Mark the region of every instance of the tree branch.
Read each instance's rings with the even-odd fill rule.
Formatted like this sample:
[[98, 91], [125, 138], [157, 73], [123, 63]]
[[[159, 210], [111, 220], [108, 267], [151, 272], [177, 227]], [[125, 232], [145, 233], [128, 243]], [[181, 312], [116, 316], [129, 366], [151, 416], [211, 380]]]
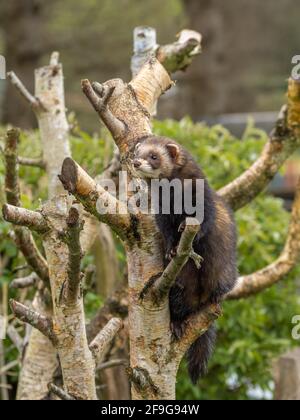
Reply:
[[97, 368], [98, 371], [107, 369], [122, 365], [124, 365], [128, 362], [126, 360], [122, 359], [115, 359], [107, 362], [101, 363]]
[[246, 276], [240, 277], [234, 289], [227, 295], [226, 299], [237, 299], [247, 297], [256, 294], [280, 281], [282, 279], [299, 263], [300, 259], [300, 178], [299, 180], [292, 212], [288, 235], [285, 246], [281, 255], [276, 261], [263, 269], [255, 273]]
[[148, 61], [141, 69], [134, 79], [129, 84], [133, 89], [139, 102], [145, 109], [148, 112], [152, 115], [153, 108], [156, 104], [159, 98], [163, 93], [171, 88], [173, 84], [166, 70], [160, 63], [156, 58], [150, 58]]
[[10, 304], [12, 311], [16, 317], [22, 321], [27, 323], [38, 330], [49, 339], [54, 344], [56, 344], [57, 340], [56, 336], [53, 329], [53, 325], [52, 321], [48, 318], [21, 304], [12, 299], [11, 298]]
[[42, 158], [34, 158], [18, 157], [18, 163], [21, 165], [25, 166], [34, 167], [42, 169], [46, 169], [46, 167], [45, 163]]
[[51, 392], [62, 400], [68, 400], [66, 401], [76, 400], [76, 399], [66, 392], [60, 388], [55, 385], [51, 383], [48, 386], [49, 391]]
[[20, 192], [18, 174], [18, 162], [17, 151], [20, 135], [20, 131], [16, 129], [12, 129], [7, 131], [5, 143], [4, 155], [5, 161], [6, 170], [5, 175], [5, 190], [7, 201], [10, 204], [16, 206], [20, 206]]
[[75, 207], [71, 207], [66, 223], [67, 223], [67, 229], [63, 235], [63, 239], [66, 243], [68, 247], [69, 252], [68, 273], [68, 282], [66, 290], [66, 299], [69, 304], [75, 304], [80, 296], [80, 290], [82, 277], [81, 268], [81, 262], [83, 255], [83, 253], [80, 242], [80, 234], [83, 229], [83, 224], [80, 219], [79, 211]]
[[[6, 170], [5, 183], [5, 191], [8, 204], [19, 207], [21, 206], [20, 199], [20, 192], [18, 174], [18, 166], [17, 149], [19, 140], [20, 132], [15, 129], [7, 131], [4, 155], [5, 157]], [[47, 285], [49, 281], [49, 275], [47, 263], [46, 261], [39, 251], [29, 230], [23, 227], [14, 227], [14, 237], [16, 245], [22, 252], [27, 262], [31, 267]]]
[[114, 87], [105, 86], [95, 82], [91, 86], [90, 81], [86, 79], [81, 82], [83, 91], [86, 96], [96, 111], [115, 139], [119, 139], [125, 136], [127, 128], [125, 124], [120, 120], [113, 115], [109, 108], [108, 103], [115, 89]]
[[[110, 226], [123, 238], [124, 238], [130, 229], [130, 217], [127, 210], [127, 206], [118, 200], [102, 187], [96, 184], [94, 180], [73, 160], [70, 158], [66, 158], [63, 164], [61, 174], [59, 177], [65, 189], [76, 197], [82, 204], [86, 210], [88, 212], [93, 215], [102, 222], [106, 223]], [[97, 209], [97, 203], [100, 203], [109, 210], [104, 214], [100, 214]]]
[[110, 345], [112, 341], [123, 326], [122, 320], [118, 318], [112, 318], [100, 332], [95, 338], [92, 342], [89, 347], [97, 363], [101, 363], [107, 352]]
[[10, 339], [20, 354], [22, 354], [24, 347], [24, 343], [23, 339], [18, 332], [14, 326], [10, 323], [8, 326], [7, 330], [7, 334]]
[[38, 249], [31, 233], [27, 228], [19, 227], [14, 227], [14, 239], [17, 247], [22, 253], [25, 259], [29, 265], [33, 270], [41, 279], [48, 287], [49, 283], [49, 271], [47, 262]]
[[8, 78], [12, 84], [18, 91], [21, 95], [30, 105], [37, 112], [43, 109], [42, 102], [41, 104], [40, 100], [31, 94], [24, 85], [14, 72], [10, 72], [6, 74]]
[[201, 34], [195, 31], [191, 30], [182, 30], [178, 35], [178, 40], [174, 43], [163, 46], [161, 46], [157, 49], [156, 56], [157, 58], [163, 65], [169, 73], [173, 73], [177, 71], [184, 70], [192, 63], [193, 58], [201, 53], [201, 44], [202, 38]]
[[36, 286], [40, 280], [37, 274], [33, 272], [29, 276], [21, 278], [18, 278], [12, 281], [10, 285], [11, 288], [14, 289], [24, 289], [29, 287]]
[[216, 304], [212, 304], [206, 308], [202, 311], [192, 316], [186, 321], [184, 333], [179, 341], [174, 341], [171, 347], [171, 351], [173, 349], [180, 352], [182, 356], [193, 343], [210, 328], [214, 321], [222, 315], [222, 311], [220, 305]]
[[29, 210], [19, 207], [12, 206], [8, 204], [5, 204], [2, 209], [3, 216], [6, 221], [14, 224], [19, 226], [23, 226], [42, 234], [47, 232], [49, 229], [49, 227], [46, 220], [42, 214], [38, 212]]
[[203, 259], [193, 251], [193, 242], [200, 229], [200, 225], [197, 219], [193, 218], [187, 218], [185, 228], [181, 236], [177, 251], [177, 255], [173, 258], [166, 268], [161, 276], [152, 285], [148, 283], [141, 294], [142, 300], [149, 291], [149, 292], [153, 301], [158, 304], [168, 296], [170, 289], [176, 280], [182, 269], [190, 258], [194, 259], [196, 265], [199, 267]]
[[279, 116], [276, 126], [264, 148], [261, 155], [251, 167], [231, 183], [221, 189], [218, 193], [223, 197], [233, 210], [237, 210], [249, 203], [267, 186], [277, 173], [286, 160], [300, 147], [300, 136], [296, 137], [294, 132], [289, 129], [287, 125], [287, 110], [284, 106]]

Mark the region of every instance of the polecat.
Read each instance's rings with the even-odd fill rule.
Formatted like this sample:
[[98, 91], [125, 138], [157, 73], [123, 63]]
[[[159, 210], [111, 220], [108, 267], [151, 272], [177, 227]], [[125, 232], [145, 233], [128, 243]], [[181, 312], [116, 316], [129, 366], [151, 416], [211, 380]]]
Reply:
[[[223, 296], [233, 288], [237, 277], [236, 254], [236, 232], [235, 223], [231, 212], [223, 201], [210, 187], [202, 171], [188, 151], [174, 141], [164, 137], [151, 136], [140, 139], [135, 146], [133, 153], [133, 164], [136, 175], [144, 180], [157, 179], [166, 179], [170, 180], [178, 179], [184, 184], [183, 180], [192, 180], [193, 184], [192, 191], [193, 199], [196, 200], [195, 186], [194, 181], [198, 179], [204, 180], [204, 218], [199, 232], [193, 244], [194, 251], [202, 257], [203, 261], [199, 270], [193, 260], [189, 259], [170, 291], [169, 298], [172, 332], [176, 338], [180, 338], [184, 330], [185, 322], [190, 315], [199, 311], [209, 304], [220, 302]], [[208, 360], [212, 353], [216, 337], [214, 326], [196, 340], [187, 353], [189, 373], [194, 384], [206, 372]], [[156, 217], [156, 221], [165, 243], [166, 265], [175, 253], [179, 242], [183, 224], [187, 216], [192, 217], [194, 215], [187, 215], [184, 211], [180, 214], [174, 214], [174, 207], [171, 202], [171, 214], [162, 214], [161, 207]]]

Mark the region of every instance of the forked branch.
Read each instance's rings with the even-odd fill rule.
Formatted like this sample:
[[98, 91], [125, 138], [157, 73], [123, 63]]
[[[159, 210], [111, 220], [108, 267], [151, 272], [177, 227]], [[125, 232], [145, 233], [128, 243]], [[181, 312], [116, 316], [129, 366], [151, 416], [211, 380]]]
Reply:
[[154, 302], [157, 304], [161, 303], [168, 295], [171, 287], [175, 283], [176, 279], [187, 262], [189, 258], [193, 259], [198, 268], [200, 267], [202, 259], [199, 255], [194, 252], [193, 247], [193, 242], [197, 234], [199, 233], [200, 225], [198, 220], [194, 218], [187, 218], [185, 228], [181, 236], [176, 255], [172, 259], [160, 277], [151, 284], [147, 284], [141, 295], [142, 299], [149, 293]]
[[[106, 223], [123, 238], [125, 237], [130, 227], [131, 222], [126, 205], [118, 200], [101, 186], [96, 184], [94, 180], [73, 160], [67, 157], [63, 163], [61, 175], [59, 177], [65, 189], [79, 200], [87, 211], [102, 222]], [[103, 209], [103, 214], [99, 209]]]
[[95, 359], [96, 363], [101, 363], [105, 357], [111, 343], [123, 326], [122, 320], [118, 318], [112, 318], [100, 332], [95, 338], [92, 342], [89, 347]]
[[292, 212], [288, 235], [285, 246], [281, 255], [275, 262], [255, 273], [246, 276], [240, 277], [236, 286], [227, 296], [227, 299], [237, 299], [247, 297], [258, 293], [263, 290], [272, 286], [284, 278], [300, 261], [300, 179], [299, 180]]
[[20, 303], [16, 302], [15, 300], [11, 299], [10, 304], [12, 311], [16, 317], [22, 321], [27, 323], [38, 330], [47, 337], [48, 337], [53, 344], [56, 344], [57, 340], [56, 336], [53, 329], [53, 325], [52, 321], [48, 318], [25, 306]]
[[[20, 193], [18, 171], [18, 162], [17, 151], [20, 134], [19, 130], [13, 129], [7, 132], [4, 154], [6, 167], [5, 186], [6, 198], [9, 205], [21, 207], [20, 197]], [[27, 228], [16, 226], [14, 229], [14, 238], [17, 246], [23, 254], [27, 262], [31, 267], [47, 285], [49, 281], [49, 275], [47, 263], [46, 261], [39, 251], [31, 233]]]

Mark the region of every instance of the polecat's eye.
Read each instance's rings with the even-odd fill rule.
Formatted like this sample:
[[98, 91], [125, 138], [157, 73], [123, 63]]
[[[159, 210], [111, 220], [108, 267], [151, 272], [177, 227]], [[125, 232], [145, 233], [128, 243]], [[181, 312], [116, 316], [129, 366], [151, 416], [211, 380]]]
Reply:
[[155, 154], [151, 154], [150, 157], [152, 160], [157, 160], [157, 156]]

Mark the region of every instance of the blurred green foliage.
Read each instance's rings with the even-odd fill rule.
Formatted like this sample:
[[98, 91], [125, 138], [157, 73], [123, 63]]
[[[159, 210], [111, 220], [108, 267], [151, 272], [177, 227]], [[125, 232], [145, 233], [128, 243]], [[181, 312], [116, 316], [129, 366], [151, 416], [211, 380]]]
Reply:
[[[185, 362], [181, 368], [177, 385], [177, 398], [182, 399], [246, 399], [272, 396], [272, 362], [278, 355], [297, 343], [291, 338], [291, 320], [294, 315], [300, 313], [300, 301], [297, 282], [300, 272], [300, 266], [280, 284], [254, 297], [224, 304], [224, 315], [218, 322], [218, 341], [215, 353], [211, 361], [208, 375], [196, 386], [192, 386], [186, 374]], [[197, 159], [214, 188], [218, 189], [234, 179], [252, 163], [256, 160], [266, 140], [266, 134], [254, 127], [251, 121], [248, 126], [243, 137], [243, 141], [239, 141], [220, 125], [210, 128], [201, 124], [193, 124], [188, 118], [178, 122], [170, 121], [156, 122], [155, 129], [158, 133], [175, 139], [186, 146]], [[285, 241], [290, 215], [284, 210], [282, 201], [263, 193], [256, 200], [236, 214], [239, 232], [238, 251], [240, 273], [247, 274], [253, 272], [272, 262], [280, 253]]]
[[[272, 378], [271, 367], [273, 359], [296, 343], [291, 339], [291, 320], [294, 315], [300, 313], [299, 300], [297, 293], [297, 279], [300, 272], [299, 267], [282, 283], [252, 298], [224, 304], [224, 315], [217, 323], [219, 332], [218, 343], [214, 357], [211, 361], [208, 375], [196, 386], [191, 385], [183, 361], [178, 378], [177, 395], [178, 399], [239, 399], [262, 398], [265, 391], [272, 391]], [[223, 127], [217, 126], [210, 128], [203, 124], [194, 124], [188, 117], [179, 122], [170, 120], [154, 122], [154, 129], [157, 134], [168, 136], [185, 145], [198, 160], [212, 185], [217, 189], [232, 180], [256, 160], [266, 140], [266, 133], [256, 129], [250, 122], [242, 141], [235, 138]], [[284, 210], [282, 201], [264, 194], [236, 214], [239, 231], [239, 268], [241, 273], [246, 274], [259, 269], [273, 261], [280, 252], [285, 240], [290, 215]], [[112, 152], [112, 145], [106, 133], [91, 136], [83, 132], [77, 127], [71, 138], [73, 156], [92, 176], [100, 173], [105, 166]], [[29, 208], [36, 208], [46, 197], [46, 179], [41, 170], [22, 167], [20, 174], [22, 185], [22, 203]], [[0, 218], [0, 248], [1, 260], [6, 259], [5, 268], [0, 281], [9, 281], [14, 277], [13, 270], [24, 262], [9, 237], [11, 227]], [[34, 157], [40, 153], [38, 132], [26, 132], [21, 135], [20, 155]], [[102, 300], [90, 290], [85, 296], [87, 317], [92, 317]], [[4, 169], [2, 159], [0, 165], [0, 181], [3, 186]], [[0, 142], [5, 130], [0, 131]], [[0, 202], [4, 201], [2, 188]], [[124, 260], [124, 254], [120, 253], [120, 259]], [[84, 263], [90, 263], [90, 256]]]

